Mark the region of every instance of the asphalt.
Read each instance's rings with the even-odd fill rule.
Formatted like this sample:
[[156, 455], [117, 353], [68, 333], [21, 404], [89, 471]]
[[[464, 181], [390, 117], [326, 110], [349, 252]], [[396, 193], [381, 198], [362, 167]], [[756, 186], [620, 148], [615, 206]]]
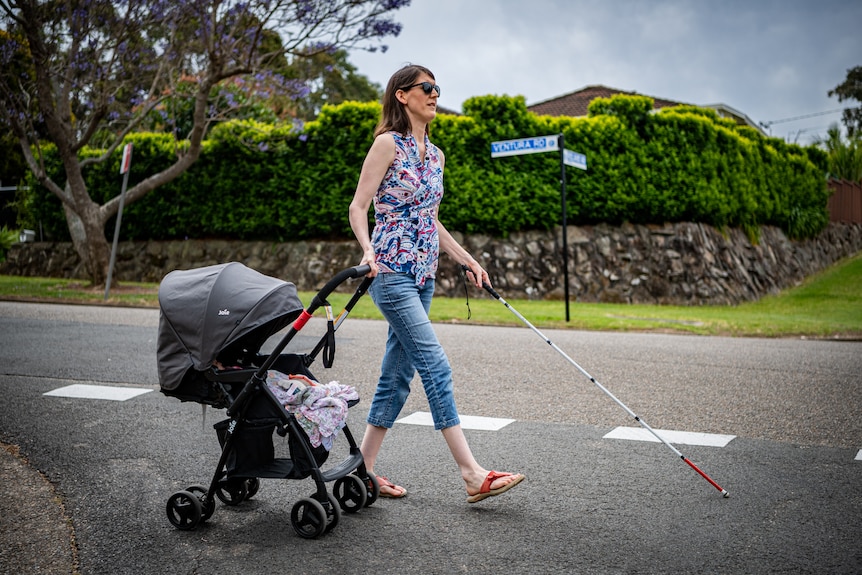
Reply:
[[[398, 558], [398, 566], [411, 565], [412, 569], [402, 569], [402, 573], [421, 573], [430, 563], [422, 556], [427, 529], [456, 530], [461, 537], [486, 521], [491, 521], [490, 529], [511, 517], [516, 517], [527, 525], [524, 529], [508, 532], [498, 532], [509, 547], [521, 533], [536, 533], [540, 524], [558, 537], [563, 533], [576, 534], [581, 543], [578, 552], [589, 556], [596, 549], [605, 549], [598, 541], [605, 533], [620, 531], [621, 556], [627, 552], [654, 553], [640, 558], [647, 564], [652, 560], [656, 565], [691, 566], [699, 560], [713, 566], [724, 565], [723, 572], [771, 572], [768, 568], [740, 569], [745, 559], [758, 559], [761, 566], [808, 565], [800, 560], [810, 540], [818, 561], [858, 535], [858, 527], [835, 511], [845, 504], [850, 511], [854, 508], [852, 480], [857, 476], [846, 472], [832, 460], [839, 456], [845, 459], [848, 446], [857, 451], [860, 430], [852, 406], [858, 404], [854, 394], [848, 395], [847, 379], [858, 373], [858, 353], [842, 374], [842, 381], [830, 382], [823, 378], [812, 378], [812, 372], [826, 360], [820, 359], [809, 370], [807, 362], [814, 362], [813, 357], [800, 357], [804, 348], [829, 346], [827, 352], [836, 352], [836, 363], [848, 364], [847, 347], [854, 344], [815, 342], [811, 344], [789, 341], [769, 344], [774, 353], [749, 357], [743, 351], [755, 343], [722, 338], [711, 339], [709, 348], [702, 345], [705, 340], [650, 338], [637, 357], [629, 358], [630, 349], [607, 352], [610, 348], [604, 345], [600, 348], [608, 357], [596, 357], [591, 348], [592, 335], [564, 343], [570, 335], [561, 332], [553, 336], [567, 349], [575, 349], [591, 370], [614, 383], [613, 389], [648, 415], [651, 422], [660, 421], [671, 429], [695, 429], [685, 417], [700, 418], [698, 430], [720, 432], [731, 430], [741, 435], [736, 441], [738, 451], [722, 460], [723, 465], [711, 465], [708, 459], [703, 469], [720, 469], [722, 485], [734, 478], [727, 487], [733, 494], [730, 500], [720, 499], [722, 507], [714, 507], [710, 492], [709, 503], [701, 504], [699, 496], [706, 486], [697, 485], [695, 500], [703, 513], [703, 522], [693, 527], [676, 527], [675, 521], [683, 521], [673, 510], [684, 510], [686, 504], [678, 504], [678, 494], [663, 500], [661, 483], [645, 476], [641, 489], [655, 497], [664, 512], [650, 517], [646, 508], [641, 518], [633, 522], [629, 511], [639, 509], [631, 500], [619, 501], [627, 492], [615, 484], [604, 486], [595, 482], [590, 468], [570, 469], [567, 463], [548, 456], [540, 449], [533, 457], [529, 451], [519, 452], [511, 460], [523, 461], [528, 473], [528, 485], [504, 514], [470, 508], [469, 514], [459, 511], [460, 524], [449, 521], [447, 514], [418, 513], [427, 523], [410, 532], [407, 519], [432, 501], [437, 505], [447, 505], [444, 484], [449, 481], [456, 486], [458, 481], [438, 476], [434, 489], [422, 490], [422, 480], [434, 465], [412, 467], [405, 462], [397, 475], [411, 491], [411, 498], [403, 505], [382, 506], [367, 513], [381, 530], [398, 524], [400, 540], [408, 532], [412, 538], [406, 545], [397, 547], [368, 545], [364, 533], [344, 528], [328, 541], [319, 542], [314, 551], [350, 548], [368, 551], [376, 566]], [[122, 530], [123, 543], [138, 537], [140, 546], [150, 544], [155, 533], [156, 541], [172, 540], [176, 534], [164, 525], [164, 519], [160, 517], [156, 528], [142, 529], [140, 522], [129, 520], [129, 509], [139, 509], [140, 501], [127, 508], [118, 504], [124, 496], [118, 486], [130, 481], [125, 467], [114, 477], [112, 468], [108, 468], [104, 486], [84, 481], [85, 488], [78, 492], [67, 483], [57, 482], [68, 497], [67, 506], [104, 496], [107, 512], [92, 516], [89, 523], [80, 519], [86, 511], [77, 507], [63, 508], [64, 500], [40, 470], [56, 480], [54, 465], [64, 454], [58, 447], [64, 444], [58, 438], [68, 428], [58, 410], [44, 415], [46, 424], [38, 427], [49, 441], [44, 449], [35, 449], [24, 439], [18, 439], [21, 453], [30, 454], [33, 464], [20, 454], [16, 446], [1, 443], [11, 437], [0, 437], [0, 568], [0, 574], [61, 573], [80, 574], [71, 514], [75, 516], [81, 543], [80, 557], [89, 572], [167, 572], [159, 554], [135, 552], [134, 546], [123, 546], [119, 552], [97, 555], [89, 550], [98, 537], [106, 536], [111, 544], [119, 540], [112, 532]], [[592, 445], [595, 441], [582, 439], [578, 432], [605, 422], [603, 413], [610, 412], [619, 420], [619, 408], [600, 393], [589, 393], [579, 397], [576, 423], [568, 402], [551, 401], [561, 390], [549, 385], [540, 387], [552, 395], [543, 402], [543, 421], [568, 422], [564, 428], [526, 422], [531, 403], [518, 400], [520, 377], [502, 377], [500, 367], [480, 354], [477, 346], [458, 345], [462, 327], [442, 325], [439, 330], [441, 339], [465, 374], [462, 410], [466, 413], [482, 413], [481, 408], [489, 401], [486, 393], [466, 393], [474, 382], [493, 381], [498, 404], [507, 408], [497, 415], [523, 420], [517, 431], [524, 436], [516, 443], [503, 443], [514, 452], [516, 445], [541, 445], [550, 432], [555, 434], [549, 445], [575, 445], [582, 441]], [[378, 362], [362, 361], [365, 348], [349, 343], [366, 339], [381, 341], [386, 327], [375, 323], [352, 322], [344, 334], [335, 378], [373, 384]], [[52, 353], [44, 358], [44, 374], [48, 379], [75, 376], [66, 369], [76, 359], [86, 366], [92, 366], [100, 347], [117, 334], [107, 327], [99, 332], [87, 354], [71, 356], [63, 351], [63, 344], [71, 348], [77, 330], [50, 332], [39, 325], [31, 334], [45, 340], [40, 347], [52, 349]], [[559, 514], [534, 516], [526, 511], [547, 508], [549, 500], [543, 489], [542, 474], [558, 479], [565, 474], [574, 474], [572, 482], [588, 492], [581, 499], [573, 498], [553, 502], [554, 509], [569, 505]], [[688, 562], [678, 563], [664, 556], [665, 545], [660, 545], [640, 528], [648, 524], [656, 534], [668, 527], [679, 536], [684, 528], [704, 535], [694, 543], [676, 544], [668, 554], [674, 557], [688, 558]], [[695, 404], [705, 399], [696, 393], [686, 394], [674, 392], [679, 381], [671, 376], [678, 369], [683, 371], [701, 369], [698, 389], [723, 389], [709, 404], [696, 409]], [[496, 354], [517, 363], [521, 336], [505, 342], [497, 332], [489, 338], [482, 328], [470, 332], [478, 339], [494, 342]], [[198, 546], [201, 554], [200, 565], [224, 565], [224, 550], [206, 541], [216, 532], [201, 531]], [[70, 319], [77, 310], [56, 306], [29, 306], [19, 312], [28, 316], [42, 310], [40, 318], [75, 325]], [[109, 361], [101, 366], [97, 381], [129, 381], [119, 374], [142, 374], [145, 367], [113, 364]], [[721, 547], [731, 536], [715, 535], [717, 528], [727, 529], [730, 524], [752, 551], [740, 551], [742, 559], [723, 554]], [[557, 380], [548, 373], [558, 369], [559, 362], [544, 361], [542, 355], [527, 358], [531, 375], [538, 381], [547, 382]], [[431, 435], [420, 429], [402, 430], [403, 445], [393, 438], [390, 451], [415, 449], [418, 436]], [[248, 539], [239, 542], [237, 549], [248, 549], [242, 545], [260, 546], [260, 556], [280, 558], [280, 541], [267, 546], [267, 542]], [[675, 367], [679, 356], [668, 351], [668, 345], [684, 345], [690, 341], [696, 344], [684, 356], [691, 365], [686, 369]], [[640, 374], [644, 369], [660, 370], [649, 374], [652, 386], [640, 386], [646, 394], [639, 394], [637, 383], [641, 377], [626, 377], [625, 372], [631, 366]], [[653, 460], [652, 451], [647, 447], [640, 456], [649, 459], [650, 467], [665, 465], [679, 467], [669, 457], [658, 455], [658, 461]], [[19, 352], [9, 345], [0, 345], [1, 363], [13, 365]], [[95, 314], [87, 314], [87, 323], [111, 323], [113, 314], [102, 310]], [[813, 459], [821, 450], [809, 449], [812, 437], [840, 450], [826, 450], [821, 458]], [[135, 317], [131, 324], [151, 326], [157, 317], [149, 310], [144, 317]], [[801, 506], [799, 502], [818, 495], [823, 512]], [[822, 529], [804, 532], [805, 523], [816, 527], [825, 525], [832, 530], [832, 539], [818, 536]], [[24, 417], [32, 421], [31, 405], [20, 403], [31, 400], [23, 394], [18, 404]], [[601, 466], [611, 466], [610, 444], [602, 444]], [[132, 560], [125, 571], [110, 563], [120, 555]], [[844, 552], [833, 561], [842, 568], [850, 565], [849, 553]], [[466, 549], [473, 551], [485, 549], [483, 541], [475, 538]], [[759, 449], [768, 448], [769, 466], [760, 463]], [[547, 560], [533, 572], [556, 572]], [[759, 517], [743, 527], [737, 524], [743, 516]], [[781, 362], [791, 363], [799, 373], [787, 372]], [[142, 557], [153, 558], [153, 565], [136, 564]], [[641, 365], [645, 353], [655, 356], [647, 366]], [[572, 560], [562, 545], [559, 560]], [[535, 550], [505, 556], [516, 563], [520, 556]], [[9, 367], [10, 372], [20, 379], [24, 370]], [[530, 342], [541, 348], [539, 341], [523, 329]], [[151, 378], [139, 377], [131, 380], [151, 385]], [[717, 420], [715, 429], [704, 427], [704, 421]], [[780, 466], [784, 473], [775, 473], [767, 468], [772, 465]], [[145, 466], [136, 474], [149, 476], [150, 469]], [[601, 572], [625, 572], [616, 566]], [[634, 543], [626, 545], [626, 537], [638, 537]], [[438, 560], [439, 554], [429, 553], [430, 561]], [[783, 378], [789, 380], [786, 387], [777, 385]], [[128, 345], [140, 345], [140, 340], [130, 339]], [[838, 475], [845, 483], [830, 483]], [[816, 409], [806, 410], [801, 406], [814, 404]], [[238, 560], [230, 564], [235, 568], [244, 564]], [[185, 557], [183, 550], [175, 551], [177, 557]], [[220, 572], [212, 569], [202, 569], [196, 572]], [[392, 458], [408, 462], [409, 456]], [[631, 497], [642, 501], [641, 495], [632, 493]], [[456, 549], [448, 539], [446, 549]], [[416, 554], [402, 558], [412, 548]], [[613, 477], [613, 472], [606, 469], [605, 477]], [[14, 322], [0, 328], [7, 332]], [[840, 524], [832, 522], [832, 516], [839, 517]], [[780, 527], [772, 532], [768, 527], [774, 524]], [[170, 531], [170, 537], [163, 537], [161, 531]], [[498, 453], [493, 460], [507, 459]], [[596, 525], [598, 516], [608, 517]], [[437, 452], [427, 458], [434, 462]], [[737, 501], [744, 502], [738, 507], [731, 506]], [[597, 526], [599, 530], [594, 537], [591, 532]], [[628, 448], [628, 453], [637, 453], [636, 449]], [[151, 360], [147, 357], [139, 360], [144, 363]], [[745, 500], [745, 490], [752, 494]], [[851, 493], [845, 500], [841, 493]], [[242, 517], [231, 516], [238, 523]], [[6, 407], [17, 405], [10, 400]], [[596, 566], [585, 559], [583, 564]], [[774, 548], [778, 556], [769, 555]], [[15, 307], [9, 314], [19, 313]], [[610, 560], [599, 562], [603, 567]], [[851, 572], [837, 569], [830, 572]], [[440, 449], [437, 441], [432, 448]], [[486, 453], [492, 447], [485, 444]], [[817, 386], [808, 385], [809, 379]], [[463, 554], [456, 559], [464, 560]]]

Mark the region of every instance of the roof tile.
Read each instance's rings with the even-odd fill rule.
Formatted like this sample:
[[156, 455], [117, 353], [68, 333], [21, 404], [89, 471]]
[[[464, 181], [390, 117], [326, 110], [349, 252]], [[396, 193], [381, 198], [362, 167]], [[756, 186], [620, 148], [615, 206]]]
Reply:
[[[591, 85], [576, 91], [527, 106], [528, 110], [539, 115], [564, 116], [577, 117], [586, 116], [589, 104], [593, 99], [601, 97], [606, 98], [616, 94], [637, 95], [643, 95], [636, 92], [625, 91], [601, 85]], [[654, 99], [654, 109], [679, 105], [684, 103], [648, 96]]]

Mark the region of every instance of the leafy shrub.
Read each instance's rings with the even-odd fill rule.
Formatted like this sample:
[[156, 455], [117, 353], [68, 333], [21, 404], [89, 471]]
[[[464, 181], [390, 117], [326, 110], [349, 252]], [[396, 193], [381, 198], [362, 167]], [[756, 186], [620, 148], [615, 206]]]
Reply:
[[[445, 197], [439, 216], [450, 230], [504, 237], [516, 231], [553, 228], [561, 222], [560, 155], [543, 153], [491, 159], [490, 142], [507, 139], [563, 134], [567, 148], [586, 154], [589, 170], [566, 169], [568, 223], [575, 225], [693, 221], [721, 228], [738, 226], [754, 238], [760, 225], [779, 226], [795, 239], [817, 235], [828, 222], [824, 153], [760, 135], [756, 130], [719, 117], [714, 111], [684, 105], [653, 112], [651, 98], [619, 95], [591, 102], [587, 118], [538, 116], [527, 111], [523, 97], [491, 96], [472, 98], [464, 102], [464, 116], [440, 115], [431, 127], [432, 140], [443, 150], [446, 158]], [[352, 237], [346, 213], [380, 113], [379, 103], [349, 103], [327, 107], [299, 133], [291, 126], [265, 124], [251, 120], [233, 121], [212, 128], [199, 160], [185, 174], [125, 208], [122, 239], [206, 238], [287, 240]], [[177, 153], [170, 138], [156, 134], [134, 134], [135, 149], [130, 184], [169, 165]], [[68, 238], [60, 202], [31, 180], [34, 191], [32, 209], [48, 237]], [[120, 192], [119, 150], [115, 161], [88, 169], [85, 175], [91, 196], [100, 204]], [[48, 145], [43, 149], [50, 172], [61, 181], [56, 149]], [[84, 149], [82, 155], [100, 153]]]
[[16, 230], [8, 229], [5, 225], [0, 228], [0, 262], [5, 261], [6, 254], [11, 246], [19, 240], [19, 232]]

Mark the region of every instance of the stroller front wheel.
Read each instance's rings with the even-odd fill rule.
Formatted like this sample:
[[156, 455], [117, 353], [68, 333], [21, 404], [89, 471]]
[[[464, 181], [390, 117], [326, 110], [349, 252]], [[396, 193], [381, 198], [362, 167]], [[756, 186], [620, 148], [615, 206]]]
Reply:
[[192, 485], [186, 488], [187, 491], [197, 496], [201, 504], [202, 509], [201, 522], [207, 521], [213, 514], [215, 510], [215, 503], [213, 499], [208, 497], [208, 492], [205, 486], [195, 484], [197, 485]]
[[245, 479], [240, 480], [232, 479], [223, 479], [218, 482], [216, 490], [216, 495], [225, 505], [232, 506], [238, 505], [248, 497], [248, 483]]
[[327, 525], [324, 531], [324, 535], [330, 532], [339, 524], [341, 516], [341, 509], [334, 495], [330, 493], [327, 494], [328, 500], [328, 505], [324, 505], [324, 510], [327, 515]]
[[291, 523], [296, 533], [301, 537], [308, 539], [313, 539], [323, 534], [327, 527], [328, 523], [327, 513], [324, 509], [322, 504], [316, 500], [311, 498], [305, 498], [298, 501], [293, 507], [291, 513]]
[[245, 498], [246, 500], [252, 498], [259, 491], [260, 485], [260, 481], [257, 477], [246, 479], [246, 490], [247, 492]]
[[336, 499], [340, 505], [342, 510], [348, 513], [355, 513], [367, 505], [368, 495], [368, 490], [365, 483], [357, 475], [347, 475], [337, 480], [334, 485], [333, 491]]
[[192, 530], [200, 523], [202, 515], [202, 506], [198, 497], [194, 494], [188, 491], [183, 490], [175, 493], [168, 499], [166, 507], [167, 516], [172, 525], [181, 530]]
[[379, 496], [380, 492], [380, 485], [378, 479], [372, 474], [366, 473], [364, 479], [360, 477], [364, 484], [367, 490], [366, 495], [366, 500], [363, 506], [368, 507], [375, 503]]

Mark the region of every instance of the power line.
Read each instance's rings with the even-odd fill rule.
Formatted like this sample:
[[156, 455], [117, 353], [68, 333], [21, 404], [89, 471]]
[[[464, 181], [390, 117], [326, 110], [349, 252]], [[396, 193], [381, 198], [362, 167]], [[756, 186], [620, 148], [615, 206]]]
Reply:
[[769, 129], [774, 124], [789, 122], [808, 118], [841, 112], [854, 108], [848, 107], [849, 108], [844, 108], [809, 114], [794, 117], [762, 122], [760, 123], [764, 128]]

